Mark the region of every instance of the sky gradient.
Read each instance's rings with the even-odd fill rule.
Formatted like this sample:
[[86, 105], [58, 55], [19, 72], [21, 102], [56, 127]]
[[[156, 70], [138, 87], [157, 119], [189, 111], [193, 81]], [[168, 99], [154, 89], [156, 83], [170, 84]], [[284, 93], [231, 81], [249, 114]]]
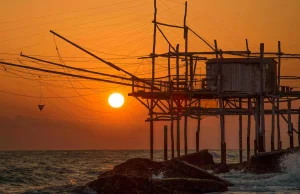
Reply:
[[[147, 110], [135, 99], [127, 96], [131, 89], [127, 87], [48, 74], [0, 66], [0, 98], [1, 102], [0, 117], [0, 150], [87, 149], [149, 149], [149, 123], [144, 122], [148, 115]], [[148, 55], [152, 52], [153, 21], [153, 0], [118, 0], [108, 1], [90, 0], [84, 1], [74, 0], [54, 1], [22, 0], [16, 1], [2, 0], [0, 10], [0, 60], [69, 72], [67, 70], [34, 63], [19, 56], [20, 52], [59, 63], [122, 76], [124, 75], [89, 56], [51, 34], [50, 30], [57, 32], [103, 58], [142, 78], [151, 77], [151, 61], [138, 59], [138, 56]], [[221, 50], [245, 50], [245, 39], [248, 38], [250, 51], [259, 51], [259, 43], [264, 42], [266, 51], [277, 51], [277, 41], [281, 40], [283, 53], [300, 53], [300, 38], [299, 34], [300, 14], [300, 1], [296, 0], [251, 0], [207, 1], [189, 0], [187, 25], [211, 43], [216, 39]], [[184, 0], [158, 0], [158, 21], [183, 26]], [[200, 143], [200, 148], [220, 148], [219, 119], [214, 116], [202, 120]], [[228, 148], [238, 148], [238, 120], [233, 117], [226, 117], [226, 139]], [[299, 60], [284, 60], [282, 66], [282, 75], [300, 75]], [[119, 109], [113, 109], [108, 105], [107, 98], [113, 92], [123, 93], [125, 100], [124, 106]], [[154, 148], [158, 149], [163, 147], [163, 126], [168, 122], [157, 122], [155, 126], [155, 139]], [[162, 28], [174, 46], [178, 42], [183, 50], [183, 32]], [[209, 51], [209, 48], [195, 37], [190, 36], [189, 51]], [[196, 121], [189, 120], [189, 148], [195, 148]], [[167, 65], [165, 60], [158, 60], [157, 76], [165, 75]], [[162, 36], [158, 36], [157, 52], [167, 52], [167, 46]], [[267, 137], [270, 133], [270, 119], [266, 118]], [[299, 82], [284, 82], [284, 84], [299, 87]], [[41, 113], [36, 106], [41, 103], [46, 105]], [[204, 62], [197, 71], [204, 72]], [[286, 123], [281, 123], [283, 132], [287, 127]], [[284, 131], [281, 136], [286, 140], [287, 136]], [[243, 129], [246, 131], [245, 120]], [[293, 122], [298, 118], [293, 117]]]

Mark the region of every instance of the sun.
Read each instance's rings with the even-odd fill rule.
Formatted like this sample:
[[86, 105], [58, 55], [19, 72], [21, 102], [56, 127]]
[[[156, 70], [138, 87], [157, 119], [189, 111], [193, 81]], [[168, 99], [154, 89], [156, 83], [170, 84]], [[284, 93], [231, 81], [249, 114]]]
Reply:
[[108, 99], [108, 102], [111, 107], [116, 108], [120, 108], [124, 103], [124, 98], [122, 94], [118, 93], [114, 93], [110, 95]]

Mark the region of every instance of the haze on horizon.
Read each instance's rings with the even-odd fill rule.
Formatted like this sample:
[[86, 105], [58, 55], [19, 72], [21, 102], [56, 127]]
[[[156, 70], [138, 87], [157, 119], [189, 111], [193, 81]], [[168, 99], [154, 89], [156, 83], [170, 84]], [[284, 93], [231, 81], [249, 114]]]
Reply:
[[[104, 83], [83, 80], [33, 72], [19, 72], [25, 70], [0, 66], [0, 98], [1, 102], [0, 117], [0, 150], [47, 150], [84, 149], [149, 149], [149, 123], [145, 122], [147, 111], [136, 99], [126, 96], [131, 88]], [[107, 1], [89, 0], [85, 1], [75, 0], [53, 1], [25, 0], [16, 1], [2, 0], [0, 10], [0, 60], [34, 66], [41, 66], [19, 56], [19, 52], [48, 60], [74, 66], [117, 75], [124, 75], [94, 59], [65, 42], [53, 36], [48, 30], [53, 30], [86, 48], [103, 58], [142, 78], [151, 77], [151, 60], [139, 60], [137, 56], [149, 55], [152, 49], [153, 29], [153, 0], [119, 0]], [[245, 39], [248, 38], [250, 51], [259, 51], [259, 43], [264, 42], [266, 51], [277, 51], [277, 41], [281, 40], [282, 52], [289, 53], [300, 53], [300, 38], [299, 34], [300, 14], [300, 1], [296, 0], [251, 0], [207, 1], [189, 0], [187, 24], [200, 35], [210, 42], [216, 39], [220, 48], [224, 50], [245, 50]], [[183, 24], [184, 0], [157, 0], [158, 6], [158, 21], [179, 25]], [[202, 120], [200, 143], [200, 148], [220, 148], [219, 119], [215, 117], [209, 117]], [[226, 141], [229, 149], [238, 147], [238, 122], [236, 117], [226, 117]], [[125, 96], [125, 104], [119, 109], [112, 109], [107, 102], [108, 95], [117, 91]], [[282, 75], [297, 75], [300, 71], [298, 64], [299, 60], [289, 61], [284, 60], [282, 68]], [[163, 126], [168, 122], [157, 122], [155, 126], [154, 149], [163, 148]], [[196, 121], [188, 120], [189, 149], [195, 148], [195, 141]], [[207, 47], [195, 37], [191, 37], [190, 51], [210, 51]], [[182, 31], [164, 29], [172, 42], [182, 44]], [[167, 46], [164, 42], [163, 37], [158, 36], [158, 52], [167, 52]], [[284, 132], [287, 128], [286, 123], [282, 123], [282, 134], [285, 144], [288, 136]], [[266, 118], [267, 138], [270, 133], [270, 118]], [[40, 103], [46, 104], [45, 109], [41, 113], [36, 106]], [[162, 75], [166, 69], [162, 67], [157, 67], [157, 76]], [[295, 87], [299, 87], [299, 83], [286, 83]], [[204, 72], [204, 62], [200, 66]], [[292, 117], [295, 122], [297, 117]], [[63, 62], [58, 56], [62, 56]], [[164, 64], [163, 60], [158, 64]]]

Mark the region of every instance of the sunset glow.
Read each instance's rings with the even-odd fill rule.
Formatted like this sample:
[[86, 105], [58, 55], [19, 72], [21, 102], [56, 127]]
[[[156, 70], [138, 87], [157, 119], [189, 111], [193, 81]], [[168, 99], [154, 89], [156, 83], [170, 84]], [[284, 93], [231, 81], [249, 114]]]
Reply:
[[124, 103], [124, 99], [123, 95], [122, 95], [119, 93], [114, 93], [110, 95], [108, 101], [111, 107], [116, 108], [120, 108]]

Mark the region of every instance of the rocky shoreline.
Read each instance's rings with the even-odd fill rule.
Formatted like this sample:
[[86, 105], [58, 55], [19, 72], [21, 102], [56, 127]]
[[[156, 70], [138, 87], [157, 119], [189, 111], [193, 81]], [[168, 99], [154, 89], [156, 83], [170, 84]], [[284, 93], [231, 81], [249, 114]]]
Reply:
[[[245, 162], [241, 164], [216, 164], [213, 159], [213, 157], [206, 149], [199, 152], [190, 154], [162, 162], [157, 162], [144, 158], [136, 158], [130, 159], [123, 163], [115, 166], [113, 169], [102, 173], [98, 176], [98, 179], [85, 185], [85, 187], [91, 189], [99, 194], [122, 194], [143, 194], [154, 193], [169, 194], [173, 193], [180, 194], [205, 193], [216, 192], [223, 192], [228, 191], [228, 187], [233, 185], [232, 183], [215, 175], [221, 173], [227, 173], [232, 169], [246, 172], [257, 173], [280, 172], [280, 158], [287, 154], [293, 153], [300, 150], [299, 148], [291, 149], [257, 154], [251, 157], [249, 163]], [[209, 174], [208, 170], [213, 172]]]

